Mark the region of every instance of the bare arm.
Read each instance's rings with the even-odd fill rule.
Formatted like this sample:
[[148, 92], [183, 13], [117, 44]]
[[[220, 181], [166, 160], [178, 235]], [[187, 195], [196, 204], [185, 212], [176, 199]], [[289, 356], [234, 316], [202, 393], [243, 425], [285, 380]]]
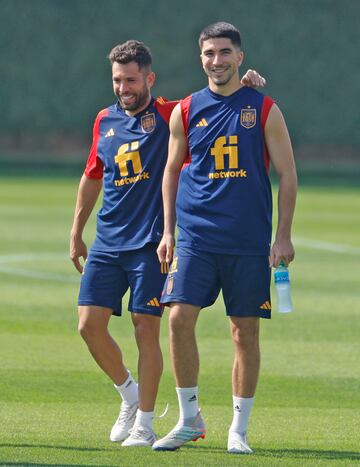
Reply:
[[272, 163], [279, 177], [278, 206], [278, 221], [274, 244], [271, 249], [270, 256], [270, 266], [277, 266], [282, 259], [286, 265], [294, 259], [295, 253], [291, 240], [291, 228], [295, 207], [297, 188], [297, 178], [293, 152], [289, 135], [283, 116], [279, 108], [274, 104], [271, 109], [265, 127], [265, 139]]
[[170, 120], [170, 133], [168, 159], [164, 172], [162, 187], [163, 202], [164, 210], [164, 234], [157, 251], [160, 263], [171, 263], [175, 243], [174, 236], [176, 220], [175, 205], [179, 177], [182, 166], [187, 154], [187, 140], [184, 131], [181, 113], [180, 103], [173, 110]]
[[77, 197], [73, 223], [70, 236], [70, 257], [76, 269], [82, 274], [83, 268], [80, 262], [81, 257], [85, 260], [87, 256], [87, 248], [82, 239], [82, 234], [87, 221], [94, 207], [102, 187], [102, 179], [91, 179], [84, 175], [83, 175], [80, 181]]

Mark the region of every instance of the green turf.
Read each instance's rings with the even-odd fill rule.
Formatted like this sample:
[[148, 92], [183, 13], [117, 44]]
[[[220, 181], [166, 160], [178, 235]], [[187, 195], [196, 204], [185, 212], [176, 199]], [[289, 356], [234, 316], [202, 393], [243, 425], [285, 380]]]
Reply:
[[[68, 240], [77, 185], [76, 179], [1, 179], [0, 184], [0, 466], [200, 466], [350, 466], [359, 464], [360, 375], [359, 322], [360, 300], [360, 190], [331, 187], [326, 188], [306, 187], [300, 189], [294, 232], [296, 247], [296, 260], [291, 267], [291, 274], [295, 312], [288, 315], [273, 314], [272, 321], [263, 321], [261, 330], [262, 366], [256, 400], [249, 428], [249, 437], [256, 454], [247, 457], [228, 455], [225, 450], [227, 431], [231, 418], [231, 382], [232, 346], [220, 298], [213, 308], [203, 311], [197, 326], [201, 357], [200, 400], [208, 431], [206, 439], [185, 447], [177, 453], [155, 453], [148, 449], [125, 449], [108, 441], [109, 430], [118, 412], [118, 399], [110, 383], [91, 359], [85, 345], [77, 334], [76, 301], [79, 276], [68, 259]], [[168, 417], [155, 422], [156, 431], [163, 436], [177, 420], [177, 405], [173, 379], [170, 370], [165, 315], [162, 332], [165, 367], [157, 404], [158, 413], [170, 402]], [[124, 350], [127, 365], [135, 372], [137, 358], [129, 313], [122, 318], [111, 320], [111, 331]], [[94, 217], [85, 235], [89, 244], [94, 233]]]

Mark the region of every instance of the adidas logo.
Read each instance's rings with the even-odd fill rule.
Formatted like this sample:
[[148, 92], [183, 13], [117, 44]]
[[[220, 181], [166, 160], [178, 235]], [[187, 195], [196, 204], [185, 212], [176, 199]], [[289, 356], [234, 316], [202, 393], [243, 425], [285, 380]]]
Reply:
[[269, 301], [267, 301], [263, 303], [260, 307], [260, 309], [272, 310], [271, 309], [271, 305]]
[[115, 133], [112, 127], [105, 135], [105, 138], [110, 137], [115, 135]]
[[236, 405], [234, 408], [235, 411], [240, 412], [241, 412], [241, 410], [239, 405]]
[[196, 127], [201, 127], [208, 126], [208, 124], [205, 118], [202, 118], [196, 125]]
[[197, 399], [196, 395], [193, 395], [192, 397], [188, 399], [188, 402], [192, 402], [197, 400]]
[[125, 388], [127, 388], [132, 384], [132, 380], [131, 380], [126, 384]]
[[148, 306], [154, 306], [159, 307], [160, 305], [160, 304], [157, 298], [156, 297], [152, 299], [148, 302], [147, 303]]

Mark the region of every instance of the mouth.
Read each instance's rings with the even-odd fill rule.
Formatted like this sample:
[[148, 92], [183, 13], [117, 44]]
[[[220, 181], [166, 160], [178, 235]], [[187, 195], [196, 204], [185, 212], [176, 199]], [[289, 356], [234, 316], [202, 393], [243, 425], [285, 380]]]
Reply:
[[226, 72], [228, 69], [228, 67], [223, 67], [219, 68], [212, 68], [211, 71], [212, 73], [219, 74]]
[[136, 98], [136, 96], [130, 94], [128, 95], [120, 95], [120, 99], [123, 105], [127, 106], [133, 104], [135, 102]]

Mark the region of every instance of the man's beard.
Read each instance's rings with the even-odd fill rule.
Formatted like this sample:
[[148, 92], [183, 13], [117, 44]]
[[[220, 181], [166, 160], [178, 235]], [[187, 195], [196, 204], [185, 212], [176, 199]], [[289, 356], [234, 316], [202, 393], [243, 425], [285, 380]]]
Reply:
[[130, 104], [124, 104], [121, 98], [121, 96], [119, 96], [119, 102], [122, 109], [132, 111], [136, 110], [144, 106], [149, 97], [149, 91], [145, 88], [142, 92], [137, 95], [136, 96], [134, 101]]

